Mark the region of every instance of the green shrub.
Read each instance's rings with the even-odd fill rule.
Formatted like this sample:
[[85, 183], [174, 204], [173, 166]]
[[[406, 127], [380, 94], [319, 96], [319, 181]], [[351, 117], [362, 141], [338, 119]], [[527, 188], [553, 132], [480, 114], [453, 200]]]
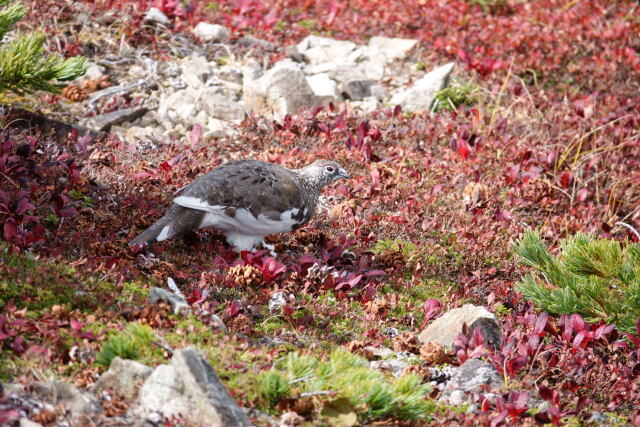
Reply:
[[427, 419], [437, 406], [428, 398], [429, 386], [423, 383], [420, 377], [413, 375], [406, 375], [398, 379], [386, 377], [381, 371], [370, 368], [367, 360], [342, 350], [337, 350], [329, 354], [326, 361], [310, 356], [291, 353], [271, 371], [262, 375], [260, 379], [260, 388], [262, 396], [273, 406], [284, 397], [296, 397], [287, 395], [293, 390], [297, 393], [307, 393], [328, 399], [323, 403], [328, 407], [337, 402], [346, 402], [348, 408], [343, 410], [357, 413], [358, 419], [363, 423], [392, 417], [407, 420]]
[[290, 391], [289, 381], [283, 373], [276, 371], [265, 371], [260, 376], [260, 394], [267, 399], [269, 406], [274, 406]]
[[577, 313], [592, 322], [604, 321], [610, 324], [614, 324], [623, 331], [634, 331], [636, 321], [640, 315], [640, 245], [632, 243], [625, 244], [609, 239], [597, 239], [590, 235], [580, 234], [561, 242], [561, 254], [552, 257], [538, 233], [528, 231], [516, 246], [514, 251], [530, 266], [537, 270], [526, 276], [516, 289], [544, 310], [553, 314], [568, 314]]
[[479, 95], [479, 90], [478, 86], [470, 82], [454, 82], [453, 84], [437, 92], [435, 96], [433, 111], [435, 112], [443, 110], [454, 111], [460, 106], [465, 105], [469, 106], [474, 104], [477, 102]]
[[108, 341], [104, 343], [100, 352], [96, 358], [96, 363], [108, 367], [116, 356], [126, 359], [136, 360], [141, 359], [144, 354], [149, 352], [150, 348], [154, 345], [153, 343], [156, 339], [155, 333], [149, 326], [136, 323], [129, 323], [123, 331], [119, 331], [113, 334], [109, 337]]
[[79, 56], [65, 60], [56, 54], [43, 55], [43, 48], [45, 40], [45, 34], [37, 32], [18, 36], [7, 44], [2, 44], [4, 37], [27, 13], [27, 9], [19, 2], [8, 0], [0, 0], [0, 92], [8, 90], [18, 93], [33, 92], [39, 90], [57, 93], [65, 85], [57, 82], [72, 80], [84, 74], [87, 68], [87, 59]]

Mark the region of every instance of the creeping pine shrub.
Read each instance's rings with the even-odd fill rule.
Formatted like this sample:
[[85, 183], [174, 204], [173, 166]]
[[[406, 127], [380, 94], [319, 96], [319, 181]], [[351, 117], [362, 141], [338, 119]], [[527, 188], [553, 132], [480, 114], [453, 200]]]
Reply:
[[104, 343], [100, 352], [96, 358], [96, 363], [108, 367], [116, 356], [125, 359], [129, 359], [138, 360], [153, 347], [153, 343], [156, 338], [154, 331], [149, 326], [136, 323], [129, 323], [123, 331], [116, 332], [109, 337], [108, 341]]
[[437, 92], [434, 99], [433, 109], [434, 113], [442, 110], [451, 111], [455, 111], [460, 106], [464, 105], [469, 106], [474, 104], [478, 101], [479, 95], [479, 87], [471, 82], [454, 82], [453, 84]]
[[261, 375], [260, 380], [260, 393], [273, 406], [280, 400], [289, 396], [290, 392], [294, 390], [299, 393], [332, 392], [327, 394], [317, 394], [328, 401], [346, 400], [353, 411], [357, 413], [360, 423], [391, 417], [407, 420], [427, 419], [435, 409], [435, 404], [427, 398], [430, 387], [422, 382], [421, 377], [414, 375], [405, 375], [398, 379], [388, 378], [379, 370], [371, 369], [365, 359], [341, 350], [334, 350], [325, 362], [309, 355], [302, 355], [292, 352], [272, 370]]
[[32, 92], [39, 90], [57, 93], [65, 85], [58, 82], [72, 80], [84, 74], [87, 69], [87, 59], [81, 56], [65, 59], [56, 54], [43, 55], [45, 37], [43, 33], [36, 32], [17, 36], [11, 41], [4, 44], [5, 35], [27, 14], [27, 9], [19, 2], [7, 0], [0, 0], [0, 92], [10, 90], [17, 93]]
[[522, 258], [524, 262], [536, 270], [524, 278], [516, 289], [545, 311], [555, 314], [570, 314], [577, 313], [591, 322], [605, 321], [610, 324], [614, 324], [622, 331], [633, 332], [640, 313], [640, 245], [633, 243], [622, 244], [610, 239], [597, 239], [590, 235], [580, 234], [561, 242], [561, 253], [555, 257], [551, 255], [537, 232], [528, 231], [515, 247], [515, 252]]

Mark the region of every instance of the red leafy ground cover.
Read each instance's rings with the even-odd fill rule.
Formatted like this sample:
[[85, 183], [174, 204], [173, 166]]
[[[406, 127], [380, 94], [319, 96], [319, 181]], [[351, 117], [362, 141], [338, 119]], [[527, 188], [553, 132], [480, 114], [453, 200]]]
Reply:
[[[553, 318], [537, 311], [513, 289], [523, 272], [511, 253], [511, 244], [527, 227], [540, 228], [551, 244], [580, 230], [622, 240], [636, 237], [616, 222], [640, 226], [640, 37], [637, 1], [507, 1], [482, 2], [460, 1], [267, 1], [219, 1], [214, 8], [201, 1], [87, 1], [95, 18], [115, 9], [119, 27], [132, 44], [152, 46], [159, 56], [168, 51], [153, 29], [142, 25], [142, 15], [149, 6], [159, 7], [174, 23], [173, 31], [184, 31], [202, 19], [230, 26], [233, 37], [249, 34], [275, 42], [283, 48], [313, 32], [360, 42], [374, 35], [419, 38], [422, 45], [416, 59], [430, 65], [456, 59], [461, 74], [485, 89], [483, 100], [470, 107], [431, 116], [387, 109], [365, 116], [338, 105], [312, 109], [278, 122], [250, 117], [239, 126], [240, 138], [205, 142], [194, 129], [188, 146], [173, 142], [152, 153], [133, 150], [116, 141], [99, 141], [87, 147], [86, 141], [73, 136], [62, 142], [43, 134], [5, 129], [0, 139], [0, 221], [8, 252], [33, 252], [42, 259], [74, 265], [76, 277], [97, 273], [115, 284], [117, 293], [128, 280], [162, 284], [172, 276], [193, 305], [220, 316], [233, 330], [258, 337], [256, 307], [265, 304], [275, 289], [311, 296], [283, 308], [287, 323], [280, 337], [298, 343], [324, 336], [324, 330], [336, 316], [345, 316], [352, 302], [372, 311], [363, 320], [364, 329], [337, 340], [360, 339], [384, 343], [381, 332], [387, 325], [415, 331], [439, 312], [467, 300], [502, 310], [503, 346], [493, 353], [482, 347], [481, 337], [460, 338], [453, 360], [459, 364], [472, 355], [485, 354], [509, 383], [508, 391], [493, 400], [481, 399], [477, 415], [443, 410], [433, 423], [449, 425], [561, 424], [572, 416], [585, 423], [594, 411], [614, 411], [639, 426], [640, 323], [636, 335], [621, 336], [612, 326], [587, 324], [578, 315]], [[155, 257], [133, 251], [126, 243], [161, 214], [171, 194], [191, 179], [231, 158], [253, 157], [297, 168], [317, 158], [335, 158], [352, 173], [353, 179], [326, 190], [335, 203], [301, 231], [272, 239], [280, 255], [276, 260], [261, 252], [237, 257], [214, 233], [201, 233], [197, 239], [156, 244], [151, 250]], [[91, 350], [102, 337], [82, 330], [92, 312], [80, 311], [71, 318], [51, 310], [22, 312], [24, 294], [3, 305], [0, 317], [0, 342], [7, 353], [37, 352], [48, 363], [67, 363], [72, 342]], [[30, 22], [48, 26], [52, 16], [71, 19], [69, 8], [61, 2], [33, 2]], [[83, 308], [105, 307], [98, 317], [123, 319], [132, 304], [101, 294]], [[91, 49], [76, 33], [68, 32], [59, 36], [61, 52], [71, 56]], [[381, 255], [372, 249], [387, 238], [414, 244], [417, 249], [408, 254], [393, 248]], [[403, 300], [401, 295], [435, 283], [437, 298]], [[330, 292], [344, 305], [329, 307], [313, 301]], [[546, 409], [534, 413], [530, 397], [548, 402]], [[3, 276], [16, 275], [15, 266], [0, 266]], [[333, 274], [320, 274], [316, 266], [330, 268]], [[284, 55], [282, 48], [271, 56], [273, 62]]]

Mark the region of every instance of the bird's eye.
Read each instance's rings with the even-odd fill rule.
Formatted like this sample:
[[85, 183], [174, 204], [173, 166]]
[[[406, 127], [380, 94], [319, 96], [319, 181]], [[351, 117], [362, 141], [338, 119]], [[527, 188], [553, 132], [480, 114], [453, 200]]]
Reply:
[[327, 166], [326, 169], [327, 172], [333, 173], [335, 170], [335, 168], [331, 166]]

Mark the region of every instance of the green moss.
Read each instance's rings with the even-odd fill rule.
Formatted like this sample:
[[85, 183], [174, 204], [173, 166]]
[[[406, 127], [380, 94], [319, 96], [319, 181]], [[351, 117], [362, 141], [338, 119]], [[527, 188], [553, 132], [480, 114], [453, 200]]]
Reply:
[[118, 300], [121, 302], [127, 302], [137, 304], [142, 304], [147, 298], [149, 294], [150, 288], [145, 284], [139, 282], [133, 281], [122, 282], [122, 288], [118, 294]]
[[31, 311], [43, 310], [55, 305], [67, 306], [72, 310], [76, 309], [81, 311], [92, 310], [103, 305], [104, 297], [115, 294], [119, 303], [128, 302], [138, 304], [143, 303], [148, 294], [148, 287], [138, 282], [124, 282], [121, 289], [116, 292], [115, 284], [90, 275], [84, 275], [78, 272], [73, 268], [61, 262], [52, 262], [38, 259], [31, 253], [13, 254], [9, 253], [7, 246], [0, 243], [0, 307], [4, 306], [10, 300], [19, 308], [26, 308]]
[[296, 24], [308, 30], [312, 30], [315, 27], [316, 23], [314, 20], [308, 19], [307, 20], [303, 20], [296, 22]]
[[387, 251], [402, 251], [403, 255], [408, 258], [415, 256], [419, 251], [417, 245], [409, 241], [401, 239], [395, 239], [388, 238], [377, 241], [373, 248], [371, 248], [371, 252], [378, 255]]

